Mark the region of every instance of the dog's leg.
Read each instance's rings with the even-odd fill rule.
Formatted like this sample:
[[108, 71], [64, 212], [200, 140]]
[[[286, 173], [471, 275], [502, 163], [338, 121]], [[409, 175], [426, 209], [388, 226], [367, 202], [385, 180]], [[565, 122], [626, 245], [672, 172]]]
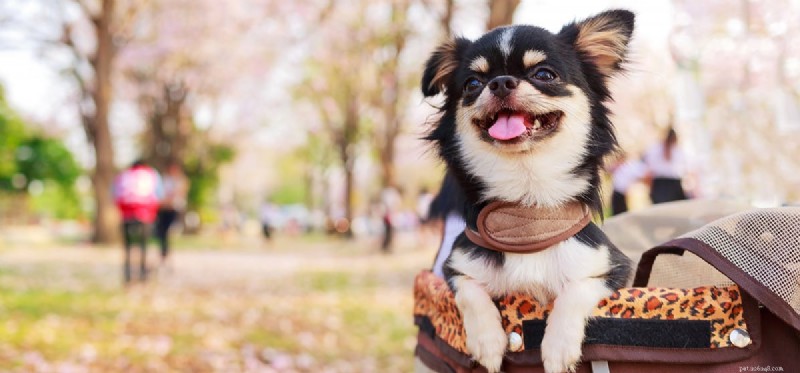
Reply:
[[500, 314], [486, 290], [476, 281], [464, 275], [460, 275], [453, 278], [452, 282], [456, 290], [455, 300], [463, 319], [464, 328], [466, 333], [466, 346], [472, 357], [487, 369], [490, 373], [499, 372], [506, 349], [507, 343], [507, 338], [502, 327]]
[[541, 347], [542, 357], [546, 373], [553, 373], [574, 372], [581, 356], [586, 323], [589, 316], [600, 300], [610, 294], [611, 290], [606, 286], [604, 278], [587, 278], [568, 283], [556, 297], [552, 311], [548, 317], [547, 324]]

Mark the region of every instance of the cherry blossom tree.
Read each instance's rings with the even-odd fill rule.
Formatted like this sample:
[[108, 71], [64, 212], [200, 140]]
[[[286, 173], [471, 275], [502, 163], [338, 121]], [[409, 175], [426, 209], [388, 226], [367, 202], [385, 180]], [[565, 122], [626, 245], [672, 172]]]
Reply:
[[91, 175], [94, 197], [94, 218], [93, 241], [101, 243], [113, 241], [118, 235], [118, 218], [110, 193], [115, 170], [111, 131], [109, 123], [109, 115], [114, 96], [114, 73], [116, 57], [123, 46], [139, 10], [148, 1], [104, 0], [42, 0], [24, 4], [24, 11], [17, 11], [13, 5], [1, 8], [3, 23], [24, 34], [21, 38], [39, 54], [49, 57], [55, 68], [66, 73], [74, 84], [76, 95], [74, 106], [80, 117], [88, 142], [93, 147], [94, 169]]
[[678, 70], [679, 85], [676, 93], [678, 129], [687, 134], [700, 162], [705, 168], [705, 183], [709, 194], [743, 197], [757, 202], [772, 203], [799, 198], [800, 171], [795, 160], [800, 156], [800, 105], [800, 29], [796, 21], [800, 13], [800, 4], [792, 1], [711, 1], [697, 2], [676, 0], [676, 20], [671, 42], [671, 51]]

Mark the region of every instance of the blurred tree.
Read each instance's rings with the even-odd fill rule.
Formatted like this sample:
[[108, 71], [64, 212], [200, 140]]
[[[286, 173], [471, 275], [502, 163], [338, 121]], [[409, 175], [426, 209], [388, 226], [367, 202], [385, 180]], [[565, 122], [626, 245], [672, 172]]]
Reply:
[[677, 0], [674, 27], [670, 40], [671, 53], [678, 70], [676, 90], [676, 115], [678, 130], [695, 154], [696, 161], [701, 167], [703, 192], [712, 195], [728, 195], [768, 204], [800, 199], [800, 170], [796, 161], [800, 155], [800, 75], [800, 26], [796, 21], [800, 15], [800, 2], [779, 0], [769, 2], [744, 0], [734, 2], [717, 0], [700, 2]]
[[305, 205], [310, 209], [314, 210], [319, 209], [324, 209], [326, 205], [326, 194], [328, 190], [326, 176], [336, 157], [336, 151], [332, 149], [329, 139], [324, 131], [311, 128], [308, 133], [308, 137], [306, 143], [295, 150], [294, 154], [298, 159], [303, 161], [301, 168], [303, 171], [303, 189], [305, 193], [303, 197]]
[[[171, 163], [184, 164], [189, 143], [205, 137], [191, 138], [199, 133], [193, 127], [192, 116], [194, 107], [201, 103], [204, 96], [215, 99], [245, 76], [242, 71], [251, 72], [250, 67], [236, 48], [254, 22], [256, 17], [263, 14], [261, 9], [243, 14], [237, 12], [238, 7], [222, 7], [216, 1], [169, 0], [149, 3], [141, 8], [137, 22], [120, 59], [122, 98], [135, 101], [144, 119], [145, 127], [141, 139], [141, 151], [145, 159], [161, 172]], [[264, 52], [264, 58], [254, 58], [263, 63], [268, 54]], [[202, 38], [202, 45], [196, 42]], [[269, 3], [262, 8], [269, 8]]]
[[445, 0], [445, 8], [443, 13], [440, 19], [440, 24], [444, 34], [446, 36], [450, 35], [451, 29], [452, 18], [454, 13], [455, 7], [455, 0]]
[[[102, 0], [98, 3], [85, 0], [73, 0], [61, 5], [62, 10], [67, 7], [79, 10], [79, 16], [72, 21], [63, 10], [61, 29], [60, 44], [73, 54], [73, 61], [67, 70], [77, 83], [81, 99], [79, 109], [88, 141], [94, 147], [95, 169], [91, 176], [95, 205], [94, 227], [92, 241], [99, 243], [106, 243], [118, 239], [119, 224], [115, 206], [110, 192], [115, 172], [114, 151], [109, 123], [109, 113], [113, 93], [112, 78], [114, 61], [124, 36], [123, 27], [128, 24], [135, 13], [128, 7], [117, 9], [117, 0]], [[76, 36], [75, 28], [88, 26], [93, 32], [94, 48], [88, 48]]]
[[140, 96], [140, 104], [146, 117], [146, 126], [143, 134], [142, 149], [143, 158], [159, 171], [164, 172], [171, 163], [183, 165], [186, 155], [187, 145], [191, 141], [190, 136], [194, 133], [190, 116], [189, 109], [186, 104], [188, 89], [186, 85], [181, 82], [175, 83], [164, 83], [161, 96]]
[[513, 15], [521, 0], [489, 0], [489, 17], [487, 21], [487, 30], [491, 30], [497, 27], [511, 24], [513, 21]]
[[[191, 148], [187, 151], [184, 160], [186, 174], [189, 179], [190, 183], [187, 199], [187, 210], [197, 212], [204, 216], [207, 215], [205, 210], [209, 208], [212, 199], [219, 182], [219, 168], [224, 164], [233, 160], [236, 152], [229, 145], [219, 144], [215, 144], [210, 141], [198, 141], [194, 145], [201, 145], [201, 148]], [[193, 233], [190, 229], [187, 233]], [[199, 229], [197, 225], [194, 229]]]
[[[359, 1], [355, 13], [353, 3], [346, 6], [336, 6], [329, 11], [337, 16], [329, 16], [320, 29], [324, 31], [316, 35], [321, 36], [313, 47], [315, 52], [307, 59], [306, 77], [296, 89], [298, 98], [309, 102], [314, 108], [321, 123], [320, 131], [332, 145], [344, 174], [344, 218], [351, 222], [354, 216], [354, 178], [358, 144], [364, 137], [369, 120], [362, 112], [367, 102], [365, 95], [367, 88], [374, 84], [375, 65], [371, 63], [371, 48], [363, 47], [373, 45], [373, 30], [365, 25], [366, 20], [359, 16], [369, 6], [367, 1]], [[348, 227], [346, 235], [352, 234]]]
[[71, 27], [65, 24], [64, 30], [64, 42], [75, 54], [76, 58], [88, 61], [94, 73], [92, 83], [88, 82], [77, 67], [73, 69], [73, 74], [80, 83], [80, 87], [83, 97], [90, 100], [93, 108], [86, 108], [85, 103], [81, 108], [81, 114], [88, 139], [95, 149], [95, 169], [92, 177], [95, 199], [94, 241], [105, 243], [113, 240], [117, 235], [119, 225], [116, 217], [114, 204], [110, 194], [115, 170], [114, 163], [114, 153], [108, 119], [112, 93], [112, 67], [117, 47], [113, 44], [114, 32], [111, 25], [115, 23], [114, 0], [102, 0], [99, 11], [91, 11], [87, 4], [79, 1], [81, 8], [94, 26], [96, 47], [93, 53], [81, 56], [81, 50], [75, 46], [70, 34]]
[[382, 113], [382, 117], [375, 127], [375, 140], [374, 144], [379, 154], [382, 187], [397, 187], [395, 176], [395, 157], [397, 137], [402, 131], [404, 109], [412, 90], [416, 88], [416, 79], [409, 79], [408, 72], [402, 71], [401, 58], [407, 44], [407, 40], [413, 32], [412, 25], [407, 24], [407, 17], [412, 1], [392, 1], [387, 21], [384, 25], [385, 29], [380, 31], [376, 37], [375, 57], [373, 61], [377, 64], [380, 84], [374, 86], [378, 91], [369, 96], [374, 98], [371, 103], [377, 106]]
[[[454, 8], [453, 0], [442, 3], [422, 0], [398, 0], [394, 1], [360, 1], [344, 6], [334, 2], [316, 31], [313, 43], [309, 48], [314, 51], [307, 58], [305, 79], [296, 87], [296, 96], [313, 107], [321, 124], [309, 138], [308, 144], [312, 147], [330, 145], [344, 174], [344, 216], [352, 220], [354, 213], [354, 179], [356, 160], [364, 149], [373, 151], [378, 160], [378, 180], [381, 187], [399, 187], [396, 165], [397, 141], [404, 132], [405, 118], [417, 105], [410, 100], [418, 91], [419, 72], [426, 55], [418, 52], [419, 48], [439, 41], [423, 32], [442, 24], [449, 24]], [[431, 18], [419, 17], [426, 13], [435, 15]], [[308, 149], [305, 153], [310, 156], [314, 153]]]
[[[112, 136], [109, 124], [109, 112], [113, 94], [113, 75], [115, 58], [119, 49], [123, 45], [130, 26], [136, 17], [138, 7], [148, 1], [84, 0], [59, 0], [51, 2], [42, 2], [31, 8], [36, 14], [32, 16], [24, 12], [6, 16], [13, 17], [20, 16], [19, 23], [32, 23], [20, 29], [29, 32], [29, 41], [34, 42], [41, 53], [60, 56], [53, 61], [63, 61], [65, 52], [69, 57], [66, 65], [60, 69], [74, 79], [79, 97], [77, 106], [88, 141], [93, 146], [95, 167], [91, 177], [93, 188], [95, 214], [92, 240], [97, 243], [114, 241], [118, 235], [118, 217], [110, 192], [115, 172]], [[46, 28], [40, 27], [41, 23], [48, 24]]]
[[[166, 0], [151, 3], [141, 10], [136, 28], [120, 58], [122, 97], [136, 103], [145, 123], [141, 142], [142, 156], [161, 171], [170, 163], [184, 164], [190, 171], [190, 179], [200, 184], [192, 185], [190, 209], [203, 209], [211, 204], [212, 190], [219, 182], [217, 173], [220, 165], [233, 159], [232, 147], [243, 137], [252, 137], [270, 113], [263, 111], [262, 93], [266, 87], [276, 53], [287, 47], [292, 39], [286, 33], [283, 15], [302, 10], [304, 5], [275, 1], [245, 0], [226, 5], [214, 0]], [[195, 118], [202, 109], [206, 112], [232, 111], [239, 117], [224, 121], [215, 114], [196, 125]], [[199, 155], [192, 152], [204, 153], [206, 149], [214, 149], [210, 154]], [[207, 171], [214, 175], [200, 175]]]

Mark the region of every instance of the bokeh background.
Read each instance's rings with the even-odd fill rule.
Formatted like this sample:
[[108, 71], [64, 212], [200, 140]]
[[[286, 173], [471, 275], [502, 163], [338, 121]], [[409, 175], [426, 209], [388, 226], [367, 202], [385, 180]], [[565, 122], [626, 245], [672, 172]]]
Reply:
[[[418, 270], [430, 265], [439, 243], [438, 229], [420, 227], [417, 210], [422, 190], [437, 191], [444, 171], [422, 137], [441, 98], [423, 100], [418, 86], [424, 61], [436, 45], [452, 34], [475, 38], [497, 25], [528, 22], [556, 32], [565, 23], [614, 7], [636, 11], [637, 24], [626, 74], [614, 80], [614, 120], [623, 149], [635, 158], [673, 126], [693, 171], [686, 181], [693, 198], [727, 199], [762, 207], [800, 201], [800, 0], [651, 0], [647, 1], [463, 0], [295, 0], [3, 0], [0, 4], [0, 349], [0, 370], [25, 372], [144, 371], [260, 371], [402, 372], [411, 370], [414, 336], [411, 314], [411, 280]], [[190, 181], [188, 203], [175, 232], [174, 268], [138, 286], [122, 287], [119, 216], [110, 193], [113, 176], [140, 157], [161, 171], [172, 161], [182, 165]], [[381, 251], [381, 193], [390, 186], [400, 193], [392, 221], [397, 233], [389, 252]], [[646, 186], [639, 184], [629, 196], [633, 210], [647, 206]], [[268, 219], [276, 232], [269, 241], [261, 235], [261, 219]]]

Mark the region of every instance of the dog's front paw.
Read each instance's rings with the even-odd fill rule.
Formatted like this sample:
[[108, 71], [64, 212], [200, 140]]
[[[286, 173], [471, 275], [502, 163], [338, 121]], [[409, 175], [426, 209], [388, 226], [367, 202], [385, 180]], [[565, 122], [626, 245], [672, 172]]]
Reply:
[[546, 373], [554, 373], [575, 372], [577, 365], [580, 361], [581, 353], [582, 335], [578, 338], [570, 337], [564, 333], [560, 334], [546, 331], [541, 346], [541, 351], [544, 368]]
[[465, 326], [467, 335], [466, 342], [466, 346], [472, 357], [488, 370], [489, 373], [499, 372], [508, 343], [507, 337], [502, 328], [491, 322], [481, 323], [477, 322], [469, 327]]

